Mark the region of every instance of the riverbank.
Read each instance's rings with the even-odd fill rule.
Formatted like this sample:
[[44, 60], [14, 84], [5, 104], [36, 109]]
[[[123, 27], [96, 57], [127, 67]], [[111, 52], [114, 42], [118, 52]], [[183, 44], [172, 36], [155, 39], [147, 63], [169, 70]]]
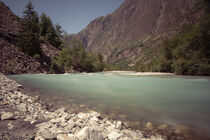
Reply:
[[174, 73], [170, 73], [156, 72], [142, 72], [128, 71], [107, 71], [105, 72], [110, 72], [115, 74], [133, 76], [174, 76], [175, 74]]
[[81, 112], [78, 113], [74, 112], [69, 112], [64, 108], [56, 109], [41, 100], [40, 96], [34, 96], [34, 97], [29, 94], [24, 93], [24, 87], [15, 81], [10, 79], [3, 75], [0, 75], [1, 86], [0, 107], [1, 120], [0, 123], [0, 139], [31, 139], [40, 140], [47, 139], [70, 140], [77, 140], [75, 139], [84, 140], [86, 139], [91, 140], [103, 140], [101, 139], [113, 140], [117, 139], [124, 140], [124, 139], [133, 140], [133, 139], [140, 140], [150, 139], [155, 140], [162, 140], [161, 135], [155, 135], [145, 136], [142, 131], [138, 130], [132, 130], [124, 123], [120, 121], [114, 121], [107, 118], [103, 118], [98, 112], [90, 111], [85, 113]]

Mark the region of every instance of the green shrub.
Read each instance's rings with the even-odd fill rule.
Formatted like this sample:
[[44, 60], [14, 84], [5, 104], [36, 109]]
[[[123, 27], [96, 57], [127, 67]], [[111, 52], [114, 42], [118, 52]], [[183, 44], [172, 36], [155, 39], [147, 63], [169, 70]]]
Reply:
[[6, 66], [5, 65], [5, 70], [7, 74], [12, 74], [15, 67], [15, 65], [13, 61], [11, 60], [9, 61], [8, 62]]
[[40, 54], [35, 54], [33, 57], [34, 59], [39, 60], [40, 60]]

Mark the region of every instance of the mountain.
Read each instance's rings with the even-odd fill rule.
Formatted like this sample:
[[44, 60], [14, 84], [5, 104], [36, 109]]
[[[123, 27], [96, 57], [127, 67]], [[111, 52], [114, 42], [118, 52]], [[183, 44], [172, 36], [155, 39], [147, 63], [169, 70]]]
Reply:
[[52, 61], [54, 57], [58, 54], [59, 50], [51, 45], [47, 42], [44, 39], [40, 38], [41, 42], [41, 46], [43, 53], [40, 60], [37, 60], [30, 56], [20, 51], [16, 45], [17, 39], [17, 35], [20, 28], [20, 22], [22, 19], [15, 15], [4, 3], [0, 2], [0, 71], [1, 73], [10, 74], [33, 73], [38, 73], [49, 72], [50, 70], [51, 61]]
[[113, 13], [108, 15], [104, 17], [100, 17], [90, 22], [88, 26], [84, 29], [74, 36], [80, 39], [87, 50], [89, 50], [103, 54], [105, 60], [111, 63], [118, 64], [122, 64], [128, 67], [132, 67], [138, 62], [148, 63], [152, 59], [153, 59], [160, 54], [160, 46], [165, 38], [169, 38], [179, 32], [184, 24], [194, 24], [198, 22], [204, 13], [205, 5], [204, 0], [125, 0], [118, 9], [116, 9]]

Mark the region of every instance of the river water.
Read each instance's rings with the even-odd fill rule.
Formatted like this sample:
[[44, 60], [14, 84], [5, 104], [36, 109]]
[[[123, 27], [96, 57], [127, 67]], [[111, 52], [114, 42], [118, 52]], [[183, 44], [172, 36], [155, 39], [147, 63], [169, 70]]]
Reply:
[[119, 119], [126, 121], [127, 120], [134, 122], [139, 122], [139, 125], [149, 121], [155, 124], [168, 124], [176, 127], [185, 128], [189, 128], [198, 132], [202, 135], [209, 136], [208, 132], [210, 132], [210, 77], [198, 77], [176, 76], [135, 76], [109, 72], [103, 72], [99, 73], [63, 74], [32, 74], [14, 75], [8, 76], [26, 86], [40, 91], [48, 96], [63, 96], [66, 104], [67, 104], [73, 101], [85, 105], [89, 108], [105, 114], [115, 115]]

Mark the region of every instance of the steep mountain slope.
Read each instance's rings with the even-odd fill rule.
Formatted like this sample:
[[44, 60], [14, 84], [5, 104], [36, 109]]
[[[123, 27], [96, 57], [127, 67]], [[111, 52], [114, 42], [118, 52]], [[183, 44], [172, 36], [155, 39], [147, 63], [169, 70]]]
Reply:
[[31, 73], [35, 73], [48, 72], [49, 70], [52, 59], [57, 55], [59, 50], [54, 47], [42, 39], [41, 40], [42, 45], [43, 55], [40, 60], [37, 60], [32, 57], [29, 56], [20, 51], [19, 50], [17, 46], [15, 45], [17, 40], [16, 41], [18, 30], [19, 32], [20, 25], [20, 21], [21, 19], [13, 13], [11, 11], [8, 7], [3, 4], [5, 3], [0, 2], [0, 72], [3, 73], [10, 74]]
[[133, 66], [138, 61], [142, 61], [146, 63], [159, 54], [159, 47], [162, 41], [165, 37], [169, 37], [177, 33], [185, 23], [194, 23], [198, 22], [200, 18], [203, 14], [205, 5], [203, 0], [125, 0], [123, 4], [113, 13], [104, 17], [97, 18], [93, 21], [83, 30], [76, 35], [76, 37], [81, 39], [86, 49], [91, 50], [94, 52], [99, 52], [103, 54], [105, 59], [110, 62], [121, 63], [126, 63], [127, 66]]
[[0, 3], [0, 35], [1, 39], [3, 39], [11, 43], [11, 42], [15, 41], [16, 33], [17, 35], [19, 27], [20, 25], [18, 21], [20, 19], [10, 11], [10, 9], [1, 2]]

